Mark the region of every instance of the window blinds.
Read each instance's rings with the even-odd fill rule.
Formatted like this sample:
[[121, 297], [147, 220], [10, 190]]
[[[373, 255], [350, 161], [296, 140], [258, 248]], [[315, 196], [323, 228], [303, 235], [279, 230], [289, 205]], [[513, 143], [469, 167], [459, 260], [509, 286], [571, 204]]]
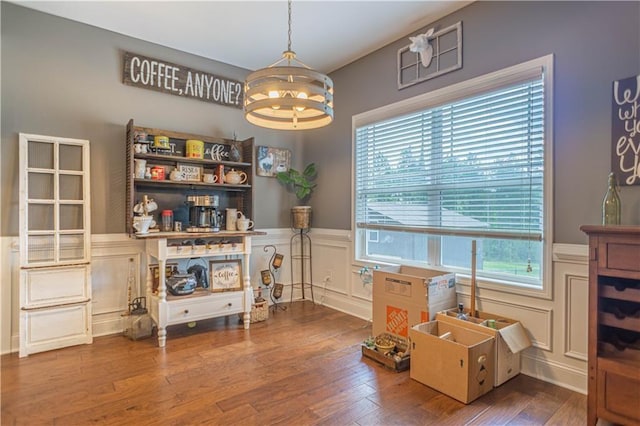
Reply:
[[358, 127], [355, 131], [355, 206], [357, 227], [367, 229], [383, 229], [460, 236], [541, 240], [543, 231], [544, 103], [543, 81], [541, 72], [535, 76], [508, 86], [391, 119]]

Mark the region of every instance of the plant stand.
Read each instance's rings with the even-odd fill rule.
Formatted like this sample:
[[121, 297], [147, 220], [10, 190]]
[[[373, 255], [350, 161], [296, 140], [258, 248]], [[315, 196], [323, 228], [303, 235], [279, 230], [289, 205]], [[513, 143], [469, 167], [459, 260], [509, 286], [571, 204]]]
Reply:
[[[293, 300], [293, 292], [294, 288], [301, 288], [302, 300], [306, 300], [305, 293], [305, 285], [309, 288], [311, 296], [311, 300], [315, 303], [313, 291], [312, 276], [312, 248], [311, 239], [308, 233], [310, 228], [294, 229], [294, 234], [290, 240], [291, 266], [291, 278], [292, 282], [291, 287], [291, 291], [290, 304]], [[300, 279], [297, 283], [294, 279], [295, 262], [299, 262], [300, 274]], [[299, 244], [298, 254], [294, 254], [294, 247], [297, 241]], [[308, 280], [307, 282], [305, 272], [308, 268]]]

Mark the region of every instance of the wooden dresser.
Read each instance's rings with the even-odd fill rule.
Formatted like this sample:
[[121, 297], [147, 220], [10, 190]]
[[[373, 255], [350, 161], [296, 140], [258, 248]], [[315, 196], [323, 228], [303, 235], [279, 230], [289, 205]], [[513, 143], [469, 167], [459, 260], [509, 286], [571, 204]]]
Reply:
[[608, 226], [582, 226], [581, 230], [589, 235], [589, 332], [588, 365], [588, 425], [595, 425], [598, 418], [620, 424], [640, 424], [640, 226]]

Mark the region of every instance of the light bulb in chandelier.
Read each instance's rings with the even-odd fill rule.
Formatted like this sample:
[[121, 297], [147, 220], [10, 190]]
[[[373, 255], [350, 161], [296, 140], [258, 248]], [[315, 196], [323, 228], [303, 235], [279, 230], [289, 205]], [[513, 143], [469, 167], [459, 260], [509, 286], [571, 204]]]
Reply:
[[[304, 92], [299, 92], [296, 96], [296, 98], [301, 99], [307, 99], [308, 97], [306, 93]], [[303, 106], [295, 106], [295, 109], [299, 112], [301, 112], [305, 110], [305, 107]]]
[[[279, 92], [275, 90], [270, 90], [272, 91], [269, 91], [268, 95], [270, 99], [274, 99], [280, 97], [279, 94]], [[278, 110], [280, 107], [279, 105], [275, 104], [270, 107], [274, 110]]]

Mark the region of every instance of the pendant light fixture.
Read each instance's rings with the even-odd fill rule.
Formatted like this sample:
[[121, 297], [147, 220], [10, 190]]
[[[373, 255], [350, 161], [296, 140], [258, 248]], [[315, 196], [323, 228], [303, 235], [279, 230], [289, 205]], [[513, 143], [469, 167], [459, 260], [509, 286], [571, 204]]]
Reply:
[[284, 51], [281, 59], [266, 68], [260, 69], [248, 75], [245, 81], [244, 90], [244, 107], [245, 117], [250, 123], [263, 127], [281, 130], [300, 130], [317, 128], [330, 124], [333, 119], [333, 82], [329, 77], [312, 69], [297, 59], [295, 53], [291, 48], [291, 0], [288, 0], [288, 49]]

